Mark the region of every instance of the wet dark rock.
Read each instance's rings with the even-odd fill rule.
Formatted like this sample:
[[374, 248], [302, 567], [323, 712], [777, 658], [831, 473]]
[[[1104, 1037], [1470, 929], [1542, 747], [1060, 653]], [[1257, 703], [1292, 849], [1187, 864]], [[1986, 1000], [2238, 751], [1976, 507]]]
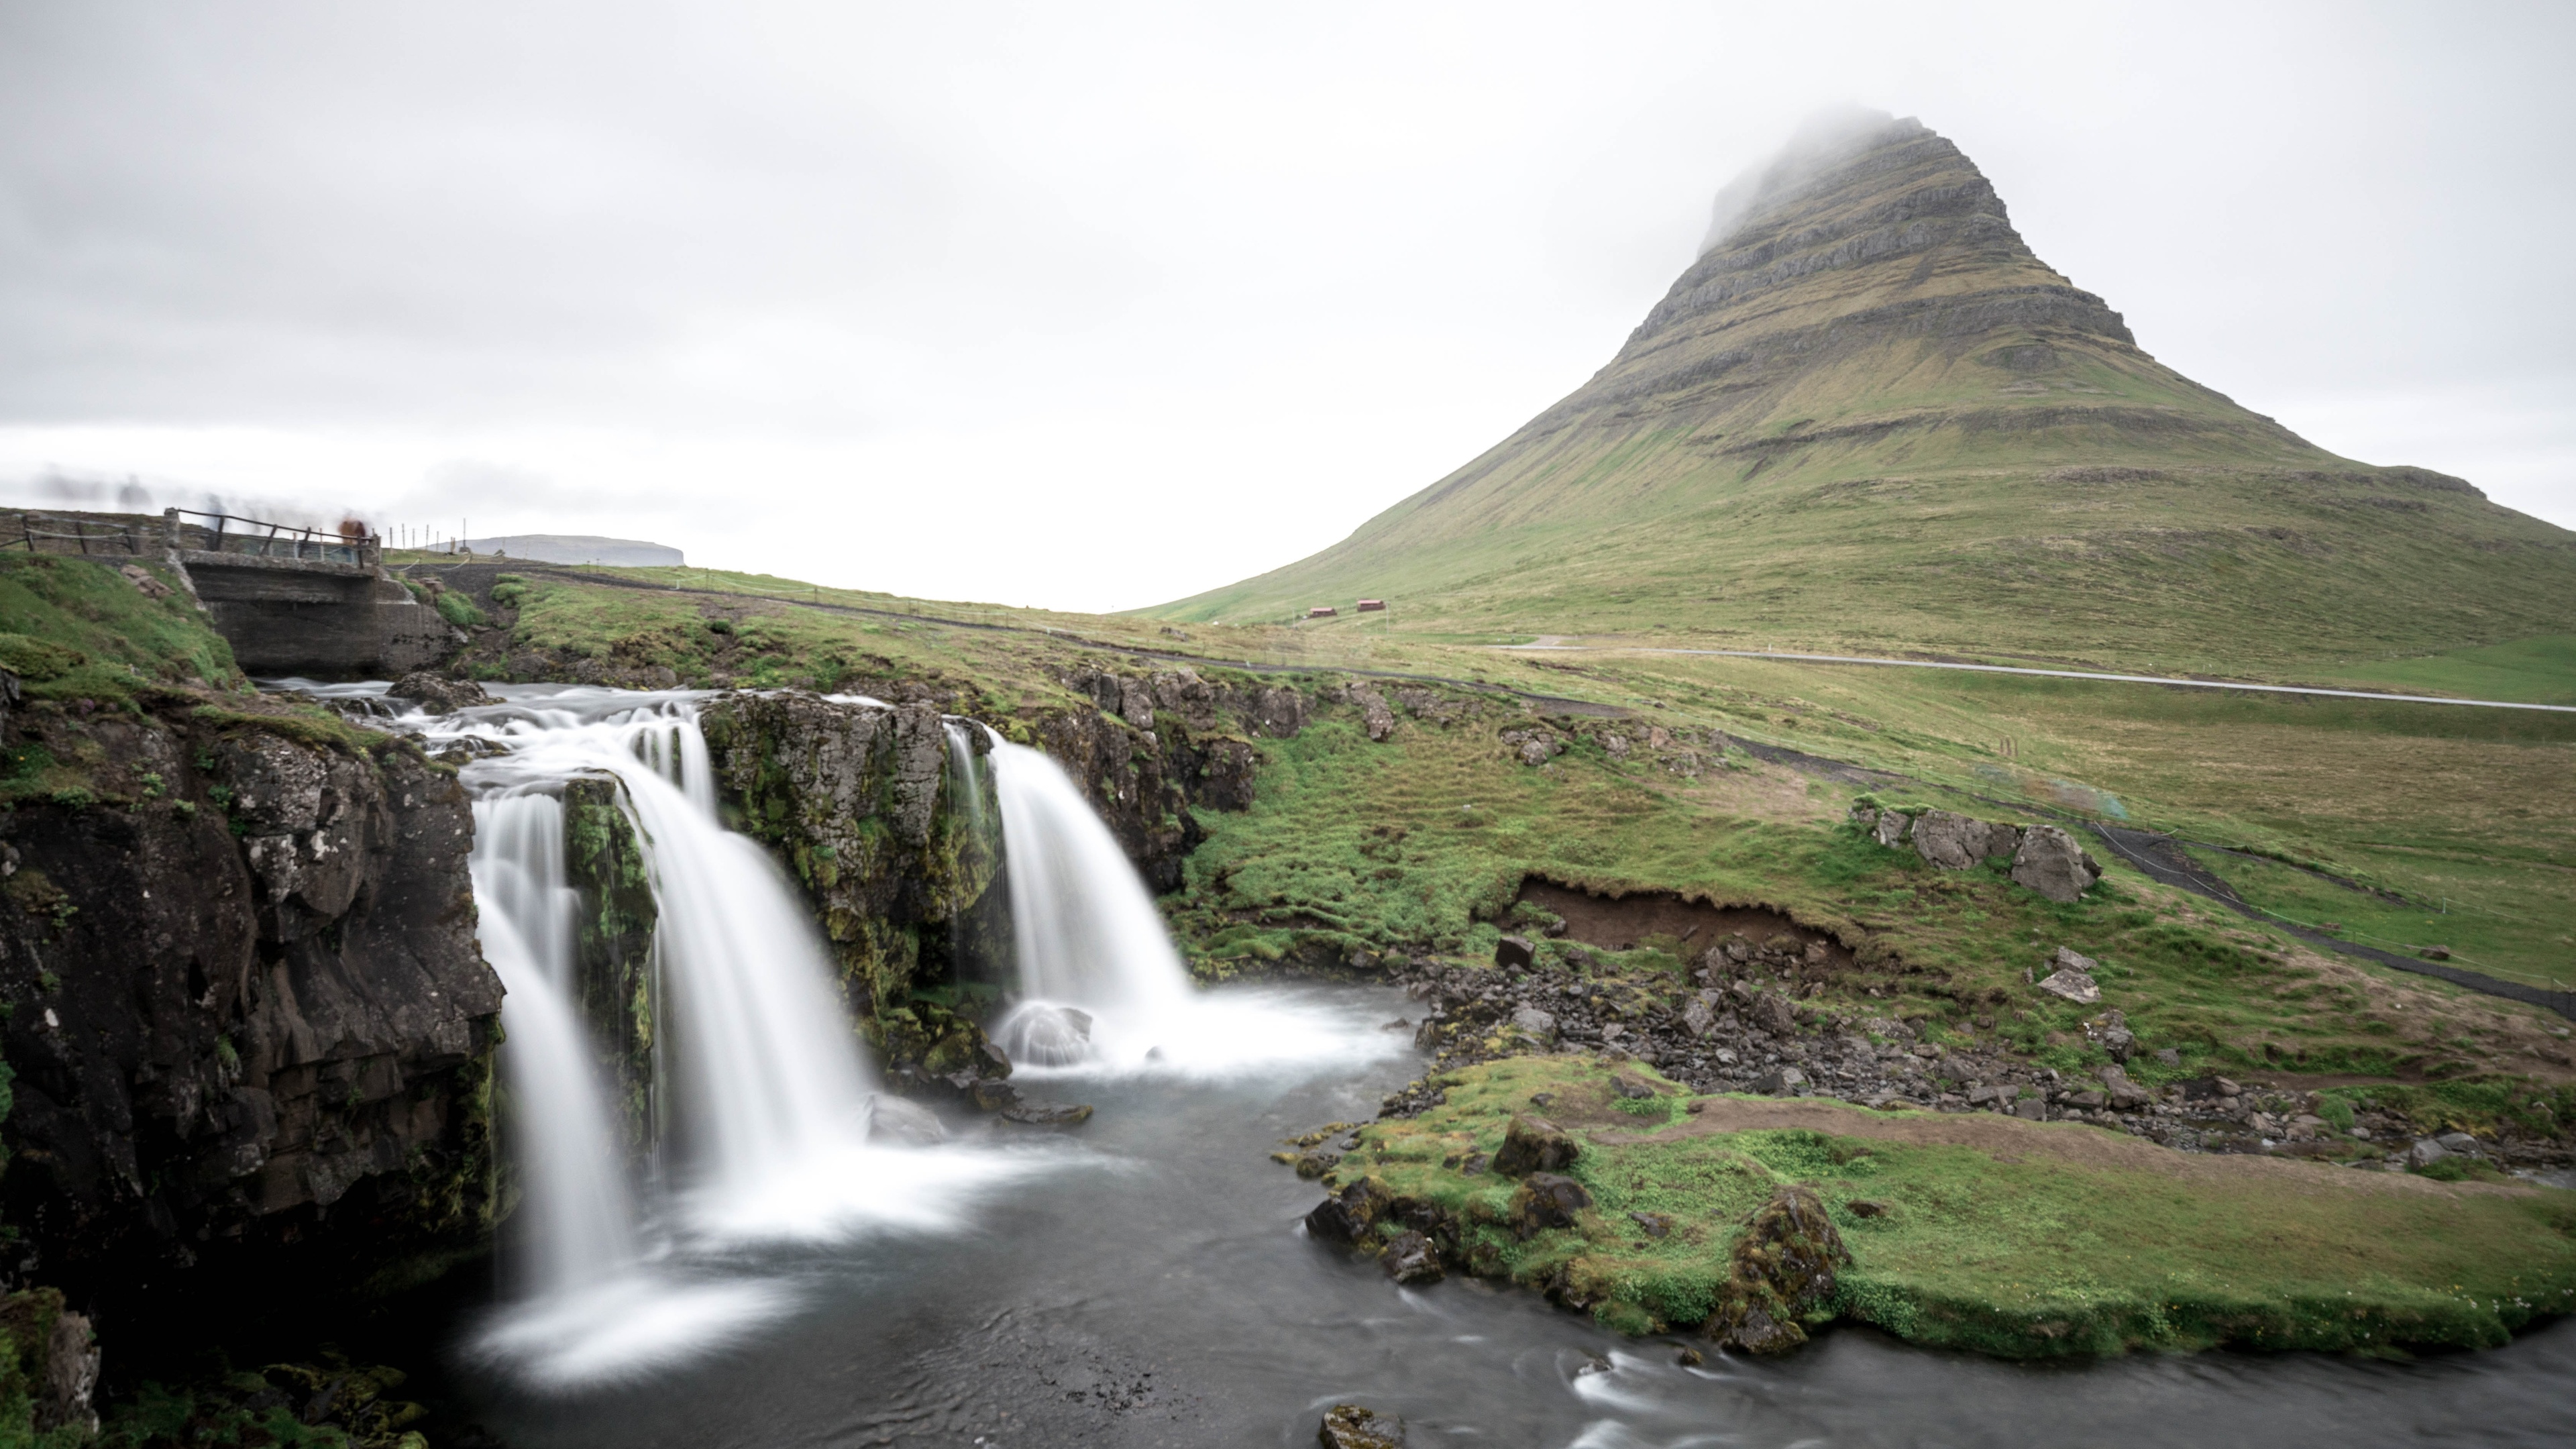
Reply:
[[1319, 1429], [1318, 1442], [1325, 1449], [1402, 1449], [1406, 1442], [1403, 1421], [1395, 1416], [1378, 1414], [1358, 1405], [1338, 1404], [1326, 1411]]
[[1805, 1343], [1807, 1337], [1799, 1320], [1831, 1300], [1837, 1287], [1837, 1268], [1850, 1262], [1850, 1255], [1814, 1189], [1797, 1185], [1780, 1187], [1769, 1201], [1754, 1212], [1730, 1253], [1728, 1277], [1719, 1290], [1718, 1304], [1702, 1331], [1721, 1346], [1761, 1354], [1781, 1353]]
[[1400, 1233], [1388, 1242], [1381, 1259], [1384, 1271], [1397, 1282], [1410, 1285], [1438, 1282], [1445, 1276], [1440, 1257], [1429, 1239], [1419, 1231], [1408, 1230]]
[[1545, 1230], [1574, 1227], [1577, 1213], [1594, 1205], [1588, 1191], [1575, 1179], [1548, 1172], [1534, 1172], [1525, 1177], [1506, 1207], [1506, 1219], [1516, 1236], [1525, 1239]]
[[1090, 1104], [1063, 1104], [1022, 1098], [1002, 1108], [996, 1115], [998, 1120], [1029, 1126], [1056, 1129], [1070, 1128], [1084, 1123], [1093, 1115], [1094, 1109]]
[[470, 879], [471, 808], [454, 777], [390, 738], [364, 753], [238, 725], [218, 730], [183, 715], [13, 719], [21, 741], [88, 758], [102, 793], [136, 796], [130, 806], [24, 802], [0, 815], [0, 848], [16, 868], [0, 904], [0, 1031], [15, 1079], [6, 1129], [10, 1171], [0, 1181], [15, 1273], [39, 1272], [86, 1304], [144, 1283], [175, 1290], [190, 1263], [242, 1263], [286, 1250], [315, 1277], [273, 1279], [277, 1298], [330, 1289], [335, 1263], [388, 1264], [478, 1241], [489, 1226], [489, 1081], [502, 992], [475, 944]]
[[1310, 1210], [1304, 1220], [1309, 1235], [1321, 1241], [1344, 1244], [1360, 1242], [1387, 1211], [1390, 1200], [1384, 1190], [1372, 1180], [1363, 1179], [1348, 1185]]
[[1569, 1134], [1544, 1118], [1516, 1113], [1507, 1127], [1504, 1142], [1493, 1158], [1492, 1170], [1501, 1176], [1516, 1177], [1533, 1172], [1553, 1172], [1572, 1164], [1579, 1155], [1580, 1146]]
[[414, 702], [425, 712], [434, 715], [444, 715], [461, 708], [491, 704], [494, 700], [477, 682], [449, 678], [424, 670], [407, 674], [393, 682], [388, 691], [391, 697]]

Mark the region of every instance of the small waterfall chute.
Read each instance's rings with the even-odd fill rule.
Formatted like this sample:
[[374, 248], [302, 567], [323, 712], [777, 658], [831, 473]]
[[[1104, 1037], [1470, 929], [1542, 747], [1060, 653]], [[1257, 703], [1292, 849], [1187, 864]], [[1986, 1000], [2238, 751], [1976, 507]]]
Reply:
[[1354, 1039], [1333, 1014], [1289, 1005], [1281, 995], [1253, 987], [1212, 997], [1196, 990], [1142, 879], [1106, 825], [1062, 769], [1037, 750], [995, 740], [990, 757], [1000, 807], [1021, 999], [993, 1026], [993, 1035], [1015, 1062], [1039, 1074], [1052, 1070], [1102, 1070], [1210, 1075], [1365, 1062], [1401, 1047], [1394, 1038]]

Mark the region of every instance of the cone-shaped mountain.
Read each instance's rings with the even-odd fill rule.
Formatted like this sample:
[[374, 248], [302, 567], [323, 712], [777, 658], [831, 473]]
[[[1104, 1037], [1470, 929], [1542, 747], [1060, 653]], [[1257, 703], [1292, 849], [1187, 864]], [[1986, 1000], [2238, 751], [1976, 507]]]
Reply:
[[2220, 670], [2288, 661], [2426, 652], [2576, 628], [2576, 534], [2491, 503], [2469, 483], [2419, 468], [2366, 466], [2333, 455], [2155, 361], [2112, 307], [2041, 263], [2013, 227], [1993, 186], [1955, 145], [1915, 121], [1865, 113], [1816, 128], [1721, 194], [1709, 244], [1600, 373], [1479, 458], [1372, 519], [1340, 544], [1271, 573], [1150, 611], [1169, 618], [1250, 621], [1367, 596], [1390, 598], [1399, 628], [1688, 631], [1751, 643], [1948, 650]]

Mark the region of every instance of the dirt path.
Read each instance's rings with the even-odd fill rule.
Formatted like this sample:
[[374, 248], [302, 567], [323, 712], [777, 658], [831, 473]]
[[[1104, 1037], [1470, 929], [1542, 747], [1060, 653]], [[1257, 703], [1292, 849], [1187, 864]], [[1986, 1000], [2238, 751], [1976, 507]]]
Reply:
[[1501, 651], [1605, 652], [1741, 658], [1792, 662], [1928, 669], [2147, 684], [2188, 688], [2266, 692], [2390, 702], [2400, 702], [2570, 713], [2576, 713], [2576, 706], [2414, 695], [2249, 682], [1924, 660], [1744, 650], [1698, 649], [1618, 645], [1588, 646], [1562, 642], [1565, 636], [1542, 636], [1537, 644], [1492, 646]]

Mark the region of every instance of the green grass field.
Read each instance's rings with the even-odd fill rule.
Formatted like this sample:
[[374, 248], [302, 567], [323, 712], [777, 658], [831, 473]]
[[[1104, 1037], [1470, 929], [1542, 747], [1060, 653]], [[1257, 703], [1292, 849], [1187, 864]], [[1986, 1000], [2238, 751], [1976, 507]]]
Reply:
[[[1341, 665], [1474, 678], [1628, 710], [1620, 720], [1568, 719], [1570, 748], [1543, 771], [1517, 764], [1497, 735], [1545, 717], [1512, 698], [1447, 691], [1451, 723], [1407, 716], [1388, 742], [1369, 743], [1353, 706], [1328, 705], [1297, 738], [1258, 742], [1264, 761], [1252, 810], [1201, 813], [1207, 835], [1170, 907], [1185, 946], [1209, 972], [1250, 969], [1293, 952], [1434, 948], [1479, 957], [1525, 874], [1600, 887], [1650, 887], [1779, 906], [1870, 939], [1910, 968], [1852, 981], [1853, 1006], [1925, 1013], [1965, 1033], [2003, 1033], [2031, 1052], [2061, 1051], [2068, 1025], [2028, 995], [2022, 972], [2062, 944], [2108, 961], [2136, 1028], [2201, 1066], [2379, 1075], [2566, 1075], [2543, 1058], [2555, 1018], [2428, 979], [2318, 956], [2287, 935], [2162, 888], [2112, 862], [2107, 888], [2077, 907], [2055, 907], [1984, 871], [1953, 876], [1859, 839], [1840, 822], [1862, 788], [1715, 749], [1709, 730], [1905, 776], [1865, 786], [1882, 798], [2001, 818], [2113, 819], [2321, 868], [2483, 924], [2443, 943], [2491, 974], [2538, 982], [2564, 978], [2576, 919], [2576, 827], [2551, 803], [2576, 761], [2576, 717], [2113, 684], [1640, 654], [1522, 655], [1393, 635], [1358, 653], [1301, 650], [1301, 630], [1191, 627], [1183, 640], [1150, 621], [994, 610], [817, 589], [784, 579], [685, 572], [690, 592], [638, 592], [548, 569], [518, 587], [510, 644], [669, 667], [685, 681], [826, 687], [857, 670], [965, 685], [990, 717], [1076, 703], [1058, 681], [1077, 667], [1142, 671], [1170, 666], [1085, 645], [1084, 639], [1312, 666], [1323, 685]], [[2416, 929], [2347, 906], [2375, 899], [2328, 884], [2338, 915], [2276, 890], [2262, 863], [2226, 856], [2220, 872], [2283, 913], [2404, 940]], [[1608, 753], [1606, 731], [1638, 745], [1624, 760]]]
[[[1375, 1180], [1397, 1197], [1436, 1203], [1461, 1225], [1462, 1249], [1492, 1274], [1589, 1302], [1604, 1324], [1633, 1333], [1690, 1327], [1710, 1312], [1740, 1223], [1781, 1184], [1803, 1183], [1818, 1189], [1852, 1258], [1826, 1314], [1876, 1325], [1914, 1342], [2025, 1358], [2214, 1347], [2387, 1351], [2405, 1345], [2497, 1346], [2514, 1330], [2576, 1301], [2576, 1192], [2438, 1183], [2310, 1163], [2184, 1157], [2089, 1127], [1800, 1104], [1795, 1115], [1818, 1126], [1727, 1130], [1730, 1117], [1756, 1123], [1776, 1114], [1768, 1101], [1705, 1099], [1699, 1115], [1679, 1087], [1640, 1102], [1613, 1097], [1610, 1066], [1585, 1056], [1509, 1059], [1444, 1075], [1446, 1101], [1418, 1117], [1372, 1124], [1337, 1175]], [[1467, 1152], [1494, 1153], [1514, 1112], [1542, 1112], [1586, 1144], [1570, 1169], [1595, 1201], [1573, 1226], [1519, 1239], [1503, 1226], [1513, 1181], [1456, 1170]], [[1630, 1213], [1669, 1217], [1669, 1234], [1650, 1238]]]

